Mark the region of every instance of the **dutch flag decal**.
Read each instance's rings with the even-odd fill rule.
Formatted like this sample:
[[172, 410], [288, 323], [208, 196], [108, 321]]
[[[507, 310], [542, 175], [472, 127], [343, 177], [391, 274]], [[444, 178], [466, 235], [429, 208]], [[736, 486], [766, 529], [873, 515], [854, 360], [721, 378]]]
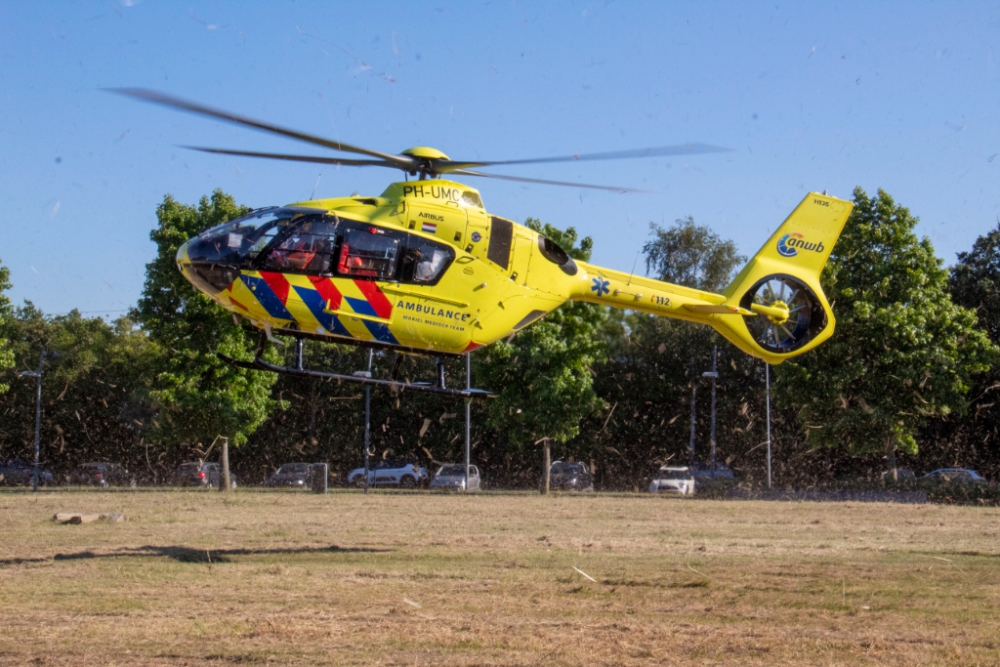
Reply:
[[435, 234], [437, 229], [436, 223], [426, 222], [422, 222], [422, 232], [428, 233]]

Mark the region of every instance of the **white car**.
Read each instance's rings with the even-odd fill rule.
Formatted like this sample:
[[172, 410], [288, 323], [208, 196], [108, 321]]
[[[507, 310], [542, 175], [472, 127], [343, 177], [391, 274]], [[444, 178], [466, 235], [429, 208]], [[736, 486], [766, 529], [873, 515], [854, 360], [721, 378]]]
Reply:
[[[410, 489], [425, 485], [428, 477], [426, 469], [404, 461], [387, 460], [378, 462], [374, 468], [368, 470], [368, 485], [373, 486], [395, 486]], [[363, 487], [365, 483], [365, 468], [357, 468], [349, 473], [347, 480], [348, 485]]]
[[[430, 486], [433, 489], [440, 489], [466, 491], [465, 464], [445, 464], [437, 471], [432, 480]], [[479, 491], [481, 487], [481, 480], [478, 468], [474, 465], [469, 465], [469, 491]]]
[[680, 495], [693, 495], [695, 491], [695, 479], [688, 466], [663, 466], [659, 470], [652, 481], [649, 488], [651, 493], [670, 493]]

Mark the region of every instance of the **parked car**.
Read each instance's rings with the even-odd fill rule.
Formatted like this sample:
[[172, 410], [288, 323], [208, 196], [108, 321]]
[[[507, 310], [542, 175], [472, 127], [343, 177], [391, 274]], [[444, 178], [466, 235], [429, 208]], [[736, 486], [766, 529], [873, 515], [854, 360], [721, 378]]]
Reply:
[[[34, 466], [18, 459], [7, 458], [0, 460], [0, 485], [14, 486], [25, 485], [33, 485]], [[53, 474], [39, 466], [38, 473], [38, 485], [43, 486], [53, 485], [54, 481]]]
[[691, 471], [698, 486], [707, 487], [718, 485], [722, 485], [735, 484], [735, 476], [731, 469], [721, 462], [699, 462], [691, 466]]
[[649, 489], [650, 493], [666, 493], [682, 495], [693, 495], [695, 491], [696, 481], [692, 471], [686, 466], [663, 466], [658, 471], [651, 483]]
[[79, 465], [69, 476], [69, 483], [75, 485], [94, 485], [103, 487], [114, 486], [123, 486], [136, 487], [135, 478], [130, 475], [127, 469], [115, 463], [103, 462], [91, 462]]
[[312, 471], [312, 464], [306, 463], [287, 463], [282, 465], [265, 481], [265, 486], [272, 487], [280, 487], [307, 488], [311, 486], [313, 474]]
[[921, 477], [919, 480], [922, 484], [929, 484], [933, 485], [942, 484], [970, 485], [983, 486], [987, 485], [988, 481], [973, 470], [957, 468], [941, 468], [933, 471]]
[[481, 479], [477, 466], [470, 464], [469, 469], [468, 489], [466, 489], [465, 464], [446, 464], [441, 466], [430, 482], [430, 488], [434, 489], [479, 491], [481, 487]]
[[[189, 462], [180, 465], [176, 470], [172, 478], [172, 483], [176, 486], [210, 488], [218, 488], [221, 476], [221, 467], [219, 463]], [[230, 480], [232, 488], [237, 488], [237, 476], [230, 471]]]
[[[593, 476], [584, 462], [570, 462], [554, 461], [550, 467], [550, 490], [560, 490], [594, 492]], [[544, 478], [540, 482], [544, 486]]]
[[[368, 470], [368, 485], [373, 486], [397, 486], [410, 489], [426, 485], [428, 478], [426, 469], [404, 460], [386, 460], [378, 462], [374, 468]], [[365, 468], [357, 468], [349, 473], [347, 480], [348, 485], [363, 487], [365, 483]]]

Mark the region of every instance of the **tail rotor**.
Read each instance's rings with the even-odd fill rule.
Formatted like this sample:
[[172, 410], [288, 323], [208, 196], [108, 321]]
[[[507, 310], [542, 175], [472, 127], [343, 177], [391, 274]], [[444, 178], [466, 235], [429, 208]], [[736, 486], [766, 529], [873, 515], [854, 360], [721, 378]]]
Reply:
[[745, 318], [746, 325], [755, 342], [767, 351], [780, 354], [787, 354], [807, 344], [823, 331], [828, 323], [826, 312], [816, 294], [804, 283], [795, 277], [784, 274], [771, 274], [756, 282], [743, 296], [740, 303], [741, 308], [754, 312], [758, 316]]
[[813, 349], [831, 336], [835, 326], [835, 317], [822, 290], [820, 276], [852, 210], [852, 203], [823, 194], [809, 193], [726, 289], [724, 306], [731, 308], [737, 317], [717, 316], [712, 323], [725, 337], [746, 352], [775, 364]]

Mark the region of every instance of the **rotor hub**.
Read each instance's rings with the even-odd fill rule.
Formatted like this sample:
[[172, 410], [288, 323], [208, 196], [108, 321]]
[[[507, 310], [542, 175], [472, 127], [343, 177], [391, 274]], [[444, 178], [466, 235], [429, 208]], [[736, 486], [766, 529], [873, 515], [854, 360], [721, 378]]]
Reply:
[[766, 305], [755, 303], [750, 306], [751, 310], [766, 318], [772, 323], [776, 325], [781, 325], [788, 321], [790, 314], [790, 308], [783, 300], [776, 300]]

